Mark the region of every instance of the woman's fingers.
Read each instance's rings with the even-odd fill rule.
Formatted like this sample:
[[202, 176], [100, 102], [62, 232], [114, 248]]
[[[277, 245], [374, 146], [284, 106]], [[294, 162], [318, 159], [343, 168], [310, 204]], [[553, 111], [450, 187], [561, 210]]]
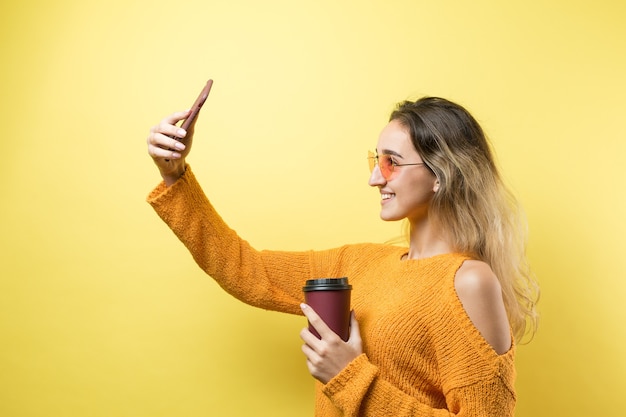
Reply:
[[186, 119], [189, 115], [191, 111], [192, 110], [186, 110], [184, 111], [176, 112], [164, 118], [161, 122], [161, 123], [168, 124], [173, 126], [175, 125], [182, 120]]
[[151, 128], [147, 138], [148, 150], [149, 155], [154, 159], [166, 159], [178, 159], [182, 157], [182, 153], [187, 147], [182, 141], [187, 137], [188, 132], [175, 125], [188, 116], [189, 111], [183, 111], [174, 113], [164, 118], [156, 125]]
[[159, 158], [174, 159], [178, 159], [182, 157], [181, 153], [176, 151], [169, 148], [165, 149], [157, 146], [150, 147], [148, 152], [151, 157], [155, 159]]
[[150, 129], [150, 133], [147, 140], [148, 144], [163, 146], [170, 144], [174, 144], [173, 140], [186, 138], [187, 132], [174, 124], [181, 120], [180, 116], [186, 114], [186, 112], [183, 113], [175, 113], [176, 117], [172, 115], [164, 119], [158, 124]]
[[[165, 135], [161, 133], [153, 133], [149, 135], [147, 140], [150, 154], [154, 157], [157, 156], [168, 156], [163, 154], [160, 150], [178, 151], [182, 151], [186, 149], [186, 145], [174, 138]], [[185, 134], [184, 131], [178, 134], [182, 135], [176, 137], [184, 138]]]
[[318, 333], [321, 337], [323, 339], [334, 336], [337, 336], [311, 307], [306, 304], [301, 304], [301, 309], [311, 325]]

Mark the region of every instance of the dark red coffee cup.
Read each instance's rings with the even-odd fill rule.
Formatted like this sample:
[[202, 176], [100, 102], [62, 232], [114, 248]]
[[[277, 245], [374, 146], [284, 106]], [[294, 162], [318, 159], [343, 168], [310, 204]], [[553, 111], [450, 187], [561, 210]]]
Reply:
[[[342, 340], [347, 341], [349, 337], [350, 327], [350, 315], [351, 311], [350, 304], [352, 286], [348, 284], [348, 278], [345, 277], [341, 278], [326, 278], [307, 280], [306, 284], [303, 288], [305, 301], [336, 334], [340, 336]], [[321, 338], [318, 332], [309, 324], [309, 330], [319, 338]]]

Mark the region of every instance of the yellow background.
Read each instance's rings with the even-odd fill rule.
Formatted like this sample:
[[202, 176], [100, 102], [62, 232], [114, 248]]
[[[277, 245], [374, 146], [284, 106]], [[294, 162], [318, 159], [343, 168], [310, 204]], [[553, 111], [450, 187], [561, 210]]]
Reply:
[[378, 220], [378, 194], [367, 186], [366, 150], [372, 148], [395, 102], [427, 94], [443, 96], [469, 107], [491, 137], [506, 178], [527, 209], [530, 225], [529, 255], [542, 286], [541, 329], [533, 342], [518, 349], [518, 416], [622, 416], [626, 406], [625, 303], [626, 168], [626, 7], [623, 1], [376, 1], [139, 1], [7, 1], [0, 7], [2, 147], [0, 169], [0, 416], [58, 416], [312, 416], [312, 381], [305, 368], [298, 333], [305, 320], [254, 309], [228, 297], [196, 267], [188, 253], [143, 200], [159, 178], [145, 150], [148, 129], [165, 115], [189, 107], [208, 77], [216, 82], [197, 127], [197, 140], [189, 160], [210, 198], [230, 224], [259, 249], [321, 249], [349, 242], [384, 241], [399, 234], [401, 225]]

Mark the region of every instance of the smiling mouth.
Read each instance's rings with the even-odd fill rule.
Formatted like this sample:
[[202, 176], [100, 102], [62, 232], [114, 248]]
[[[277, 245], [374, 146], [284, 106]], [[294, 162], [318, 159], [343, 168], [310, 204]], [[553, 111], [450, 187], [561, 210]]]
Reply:
[[388, 200], [394, 197], [395, 195], [396, 194], [388, 193], [383, 193], [381, 194], [382, 200]]

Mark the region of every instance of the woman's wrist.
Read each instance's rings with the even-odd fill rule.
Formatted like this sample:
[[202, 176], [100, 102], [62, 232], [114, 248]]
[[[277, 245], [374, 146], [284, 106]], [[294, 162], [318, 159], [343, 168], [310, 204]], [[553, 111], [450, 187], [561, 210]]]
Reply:
[[161, 171], [161, 175], [164, 182], [167, 187], [171, 186], [181, 178], [184, 174], [186, 170], [186, 164], [183, 160], [179, 165], [172, 170], [167, 172]]

